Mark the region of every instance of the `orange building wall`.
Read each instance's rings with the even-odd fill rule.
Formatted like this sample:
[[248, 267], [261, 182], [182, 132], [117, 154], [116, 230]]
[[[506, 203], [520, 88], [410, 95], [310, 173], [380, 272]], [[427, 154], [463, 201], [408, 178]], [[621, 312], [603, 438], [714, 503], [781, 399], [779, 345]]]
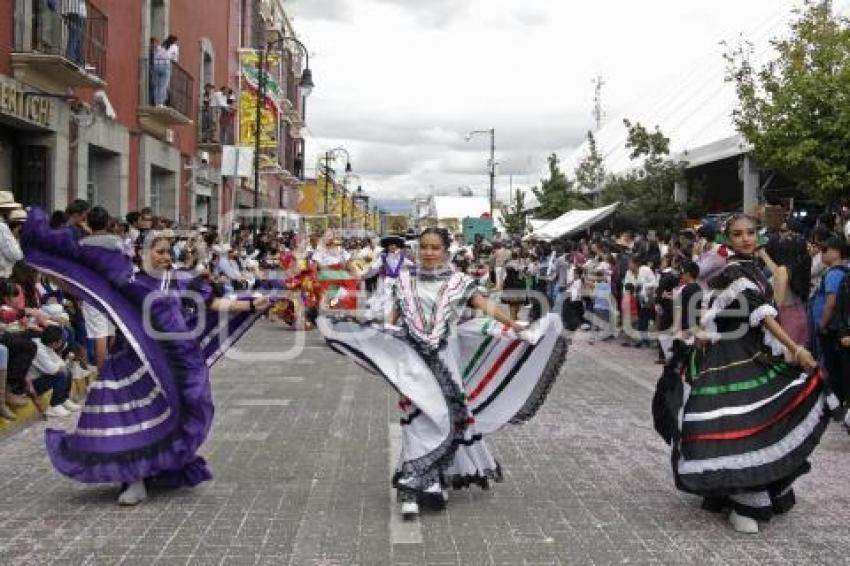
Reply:
[[108, 17], [108, 46], [106, 66], [107, 95], [116, 113], [116, 121], [130, 130], [130, 149], [128, 191], [128, 200], [131, 210], [138, 199], [139, 191], [139, 164], [138, 159], [141, 133], [138, 128], [136, 112], [140, 102], [140, 85], [139, 87], [141, 49], [142, 13], [140, 8], [129, 9], [126, 0], [92, 0], [92, 3]]
[[[230, 2], [219, 0], [212, 2], [170, 2], [171, 12], [169, 18], [170, 33], [178, 37], [180, 52], [179, 65], [195, 78], [193, 88], [193, 125], [178, 128], [177, 145], [186, 163], [195, 156], [198, 134], [199, 108], [203, 86], [200, 74], [202, 54], [201, 49], [201, 39], [206, 38], [212, 43], [214, 51], [215, 78], [216, 88], [228, 83], [235, 87], [235, 81], [228, 76], [229, 54]], [[188, 216], [190, 209], [188, 184], [191, 177], [191, 171], [184, 169], [181, 174], [180, 216]]]

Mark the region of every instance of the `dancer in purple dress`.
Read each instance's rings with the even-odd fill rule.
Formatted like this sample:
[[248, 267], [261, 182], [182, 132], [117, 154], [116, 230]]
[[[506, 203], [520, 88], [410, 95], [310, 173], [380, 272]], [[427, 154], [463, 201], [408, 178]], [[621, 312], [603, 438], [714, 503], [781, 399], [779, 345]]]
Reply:
[[162, 236], [150, 235], [144, 249], [142, 270], [136, 273], [129, 259], [119, 251], [77, 244], [68, 229], [50, 230], [44, 211], [32, 210], [22, 240], [27, 262], [58, 280], [76, 296], [106, 313], [121, 332], [96, 383], [92, 384], [75, 431], [47, 430], [47, 450], [54, 467], [64, 475], [85, 483], [122, 483], [119, 504], [136, 505], [147, 497], [145, 481], [175, 487], [196, 485], [212, 477], [205, 461], [197, 452], [210, 430], [214, 410], [209, 379], [209, 368], [257, 319], [268, 304], [267, 298], [228, 300], [217, 295], [208, 279], [172, 270], [169, 241]]

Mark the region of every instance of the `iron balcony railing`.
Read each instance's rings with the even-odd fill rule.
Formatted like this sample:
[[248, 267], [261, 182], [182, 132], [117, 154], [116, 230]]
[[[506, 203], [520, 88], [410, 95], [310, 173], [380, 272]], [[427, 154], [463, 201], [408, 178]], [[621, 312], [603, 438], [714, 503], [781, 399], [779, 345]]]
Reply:
[[[146, 57], [141, 59], [140, 98], [143, 106], [163, 106], [173, 109], [189, 119], [193, 116], [194, 80], [192, 76], [175, 61], [152, 60]], [[159, 81], [165, 81], [162, 85]]]
[[[17, 15], [16, 52], [36, 52], [60, 56], [97, 77], [104, 78], [106, 73], [106, 54], [108, 46], [108, 18], [88, 0], [33, 0], [29, 12], [18, 8]], [[29, 23], [29, 30], [25, 29]]]
[[233, 145], [234, 141], [235, 109], [229, 106], [222, 106], [216, 107], [211, 104], [211, 101], [205, 100], [201, 101], [200, 118], [198, 126], [198, 138], [201, 144], [214, 144]]

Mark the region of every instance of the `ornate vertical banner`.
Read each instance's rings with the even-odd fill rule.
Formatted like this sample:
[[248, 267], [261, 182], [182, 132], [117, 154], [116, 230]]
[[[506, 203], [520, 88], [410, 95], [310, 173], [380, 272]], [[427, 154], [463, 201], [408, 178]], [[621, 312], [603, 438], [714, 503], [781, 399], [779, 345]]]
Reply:
[[283, 95], [280, 77], [281, 73], [282, 59], [278, 52], [267, 53], [265, 66], [261, 75], [259, 67], [262, 54], [258, 50], [249, 49], [240, 51], [239, 145], [254, 147], [256, 143], [257, 127], [257, 102], [260, 91], [261, 77], [265, 84], [265, 95], [260, 112], [260, 169], [274, 168], [279, 165], [281, 100]]

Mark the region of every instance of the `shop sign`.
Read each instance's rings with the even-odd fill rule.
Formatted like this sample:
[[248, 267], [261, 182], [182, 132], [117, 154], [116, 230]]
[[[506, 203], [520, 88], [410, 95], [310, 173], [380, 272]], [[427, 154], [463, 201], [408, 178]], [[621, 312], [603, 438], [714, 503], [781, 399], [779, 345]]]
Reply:
[[50, 128], [54, 112], [53, 101], [34, 93], [30, 96], [24, 96], [26, 92], [20, 83], [0, 74], [0, 113], [9, 115], [43, 127]]

